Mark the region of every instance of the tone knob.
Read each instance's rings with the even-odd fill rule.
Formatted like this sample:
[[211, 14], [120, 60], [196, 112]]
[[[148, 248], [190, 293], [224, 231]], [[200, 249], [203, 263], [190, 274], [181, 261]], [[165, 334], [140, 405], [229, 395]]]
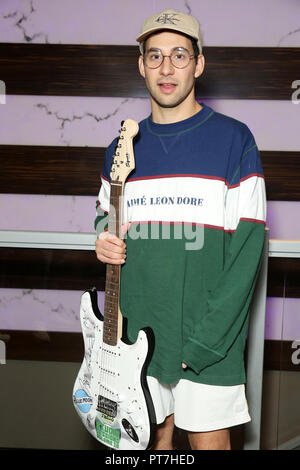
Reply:
[[122, 425], [126, 432], [130, 437], [130, 438], [136, 442], [139, 442], [139, 439], [137, 433], [136, 433], [134, 428], [128, 420], [124, 419], [122, 421]]

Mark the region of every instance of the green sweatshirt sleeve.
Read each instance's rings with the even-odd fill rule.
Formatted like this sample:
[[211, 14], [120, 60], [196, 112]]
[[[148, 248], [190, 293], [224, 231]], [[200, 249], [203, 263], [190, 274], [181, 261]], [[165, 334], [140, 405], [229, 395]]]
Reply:
[[[183, 347], [183, 361], [197, 373], [209, 366], [225, 358], [228, 351], [238, 336], [246, 320], [259, 270], [264, 240], [266, 212], [266, 200], [264, 180], [262, 173], [258, 150], [255, 145], [246, 155], [238, 170], [243, 175], [243, 168], [251, 168], [251, 173], [246, 177], [241, 178], [239, 183], [228, 189], [225, 207], [227, 228], [229, 226], [228, 235], [230, 239], [225, 258], [224, 268], [213, 289], [208, 295], [205, 315], [196, 323], [192, 332]], [[256, 160], [256, 164], [251, 163], [251, 159]]]

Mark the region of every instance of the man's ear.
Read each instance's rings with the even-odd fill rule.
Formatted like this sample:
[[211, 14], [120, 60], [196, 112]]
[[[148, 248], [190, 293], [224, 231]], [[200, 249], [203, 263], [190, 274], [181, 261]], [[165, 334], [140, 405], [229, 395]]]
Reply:
[[139, 70], [140, 73], [143, 78], [145, 78], [145, 72], [143, 59], [143, 55], [140, 55], [139, 58], [138, 62]]
[[200, 77], [200, 76], [203, 72], [205, 65], [205, 59], [203, 54], [199, 54], [197, 58], [197, 59], [194, 76], [196, 78]]

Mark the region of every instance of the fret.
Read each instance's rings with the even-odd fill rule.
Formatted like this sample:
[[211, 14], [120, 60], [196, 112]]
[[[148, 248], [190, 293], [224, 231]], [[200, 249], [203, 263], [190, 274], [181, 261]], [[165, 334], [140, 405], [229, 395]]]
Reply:
[[119, 293], [116, 293], [116, 295], [109, 294], [105, 294], [105, 304], [111, 303], [118, 302], [119, 298]]
[[110, 327], [108, 328], [115, 327], [116, 327], [118, 323], [116, 320], [109, 319], [111, 320], [106, 319], [105, 326], [106, 327]]
[[106, 301], [110, 300], [108, 301], [113, 301], [119, 297], [119, 292], [117, 291], [113, 291], [113, 293], [110, 289], [109, 291], [105, 293], [105, 299]]
[[117, 326], [117, 322], [113, 320], [107, 319], [106, 320], [106, 325], [110, 327], [114, 327]]
[[119, 282], [115, 281], [117, 282], [111, 280], [111, 278], [108, 282], [107, 280], [106, 288], [107, 290], [107, 288], [113, 290], [117, 287], [119, 286]]
[[109, 334], [113, 335], [117, 334], [118, 328], [118, 326], [116, 325], [110, 326], [110, 325], [104, 328], [104, 334]]
[[106, 321], [105, 328], [116, 328], [117, 326], [117, 322], [112, 320], [109, 321], [111, 322]]
[[115, 291], [117, 287], [118, 288], [120, 283], [119, 280], [119, 276], [117, 279], [113, 280], [111, 279], [109, 275], [107, 275], [106, 278], [105, 290], [107, 291], [108, 290]]
[[114, 315], [115, 316], [108, 314], [104, 313], [105, 319], [110, 322], [115, 322], [116, 320], [116, 316]]
[[120, 273], [120, 266], [118, 265], [107, 265], [107, 274], [108, 272], [111, 277], [118, 277]]
[[106, 326], [104, 329], [104, 330], [106, 333], [115, 334], [117, 330], [116, 326], [109, 327], [111, 326]]
[[115, 334], [117, 332], [117, 328], [115, 327], [106, 327], [105, 329], [104, 327], [104, 332], [112, 334]]
[[105, 326], [103, 330], [103, 334], [117, 335], [118, 329], [118, 325], [116, 324], [112, 325], [109, 325]]
[[111, 321], [110, 325], [107, 321], [106, 324], [105, 322], [104, 329], [110, 329], [114, 328], [117, 324], [116, 322]]
[[118, 309], [115, 310], [117, 311], [112, 312], [108, 312], [104, 311], [104, 322], [106, 322], [106, 319], [114, 320], [116, 319], [117, 321], [118, 315]]
[[107, 291], [106, 292], [106, 296], [108, 296], [110, 298], [116, 298], [118, 295], [118, 291], [114, 288], [115, 289], [111, 289]]
[[108, 273], [110, 278], [115, 280], [117, 282], [119, 277], [120, 271], [119, 269], [116, 270], [110, 269], [110, 266], [107, 266], [107, 273]]
[[113, 312], [117, 308], [119, 301], [119, 299], [115, 299], [109, 300], [108, 298], [105, 302], [104, 309], [106, 312], [109, 307]]
[[110, 310], [104, 309], [104, 315], [106, 318], [110, 317], [108, 318], [112, 318], [116, 317], [116, 313], [115, 309], [112, 310], [111, 308]]
[[117, 303], [113, 306], [109, 306], [108, 308], [104, 308], [104, 315], [106, 315], [110, 317], [115, 317], [118, 310], [118, 303]]
[[105, 293], [105, 300], [108, 301], [113, 301], [119, 297], [119, 287], [116, 291], [115, 289], [113, 290], [110, 288], [108, 292]]
[[107, 323], [109, 322], [106, 322], [106, 326], [105, 329], [109, 328], [111, 329], [113, 329], [111, 328], [116, 329], [118, 325], [117, 324], [116, 322], [110, 321], [112, 322]]
[[103, 333], [103, 338], [104, 342], [115, 341], [113, 342], [117, 343], [117, 328], [113, 329], [114, 330], [110, 329], [104, 328]]
[[118, 303], [119, 299], [119, 291], [116, 295], [106, 294], [105, 301], [105, 305], [110, 305], [114, 306], [115, 303]]
[[106, 294], [106, 297], [110, 299], [114, 299], [118, 297], [119, 293], [119, 289], [116, 289], [115, 287], [112, 289], [107, 290], [105, 296]]
[[107, 332], [111, 332], [115, 333], [117, 330], [117, 325], [107, 325], [104, 327], [104, 331]]
[[108, 313], [108, 315], [105, 311], [104, 314], [104, 323], [105, 323], [109, 320], [114, 322], [117, 321], [118, 317], [117, 312], [112, 313]]
[[119, 300], [119, 296], [112, 296], [108, 295], [107, 297], [106, 295], [104, 307], [106, 308], [107, 306], [110, 307], [115, 308], [115, 305], [118, 304]]
[[118, 306], [116, 306], [116, 308], [112, 310], [108, 311], [109, 310], [104, 309], [104, 316], [105, 320], [107, 318], [114, 319], [112, 318], [117, 318], [118, 314]]
[[104, 309], [104, 315], [106, 318], [110, 318], [111, 319], [116, 317], [118, 315], [116, 315], [118, 308], [117, 309], [118, 306], [115, 307], [117, 308], [112, 309]]

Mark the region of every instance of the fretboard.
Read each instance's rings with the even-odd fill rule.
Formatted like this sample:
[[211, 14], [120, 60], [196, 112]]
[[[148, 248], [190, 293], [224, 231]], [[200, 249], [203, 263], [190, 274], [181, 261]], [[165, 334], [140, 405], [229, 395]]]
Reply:
[[[119, 302], [121, 265], [107, 264], [106, 269], [105, 299], [104, 308], [104, 318], [103, 341], [107, 344], [112, 345], [116, 345], [120, 334], [120, 321]], [[123, 184], [120, 182], [111, 182], [110, 204], [108, 228], [109, 232], [116, 235], [117, 237], [122, 238], [121, 230], [122, 218], [122, 202]]]

